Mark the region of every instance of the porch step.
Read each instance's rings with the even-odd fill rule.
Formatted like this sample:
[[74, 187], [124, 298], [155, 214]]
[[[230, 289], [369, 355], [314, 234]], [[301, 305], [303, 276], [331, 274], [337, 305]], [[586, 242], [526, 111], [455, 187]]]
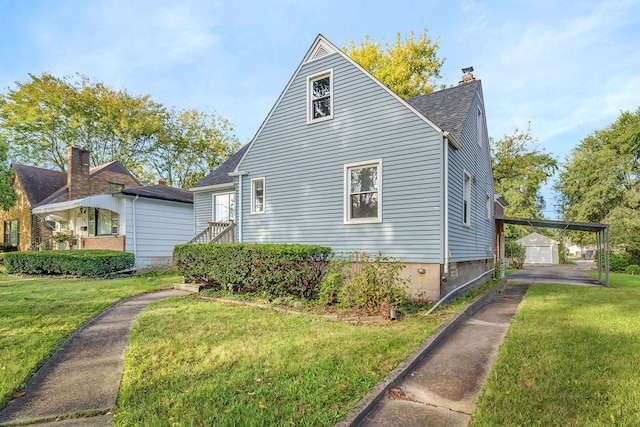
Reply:
[[198, 284], [188, 283], [184, 283], [180, 284], [176, 284], [173, 288], [177, 290], [181, 290], [190, 292], [197, 293], [201, 290], [202, 286], [202, 285]]

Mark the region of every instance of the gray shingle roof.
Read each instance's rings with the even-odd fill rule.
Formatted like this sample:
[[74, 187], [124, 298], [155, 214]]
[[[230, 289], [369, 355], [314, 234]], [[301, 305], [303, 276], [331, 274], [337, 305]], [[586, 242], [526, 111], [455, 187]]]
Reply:
[[247, 144], [240, 148], [237, 152], [227, 159], [224, 163], [219, 166], [211, 173], [192, 187], [194, 188], [233, 183], [233, 178], [227, 174], [234, 170], [242, 158], [245, 152], [250, 144]]
[[58, 189], [66, 184], [67, 178], [66, 172], [52, 170], [18, 164], [12, 164], [11, 166], [23, 188], [26, 196], [31, 206], [34, 207], [45, 199]]
[[[129, 175], [138, 185], [142, 185], [138, 179], [132, 174], [118, 161], [115, 161], [97, 166], [90, 169], [90, 179], [101, 173], [107, 171]], [[65, 177], [63, 184], [55, 189], [55, 192], [50, 193], [46, 199], [39, 202], [42, 206], [43, 205], [55, 202], [59, 198], [68, 194], [68, 188], [67, 175], [65, 171], [64, 175]]]
[[189, 191], [172, 187], [168, 187], [163, 185], [153, 185], [141, 187], [131, 188], [124, 189], [120, 191], [121, 194], [161, 200], [171, 201], [185, 203], [193, 203], [193, 193]]
[[406, 100], [410, 105], [441, 129], [441, 130], [450, 132], [459, 142], [461, 138], [461, 133], [469, 112], [473, 100], [477, 91], [479, 91], [481, 86], [480, 79], [470, 82], [428, 94], [412, 98]]

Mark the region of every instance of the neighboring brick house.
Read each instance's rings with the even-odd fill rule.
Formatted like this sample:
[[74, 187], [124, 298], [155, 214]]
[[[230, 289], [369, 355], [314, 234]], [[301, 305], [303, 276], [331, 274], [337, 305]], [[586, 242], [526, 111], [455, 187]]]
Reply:
[[39, 242], [50, 242], [51, 231], [61, 232], [71, 237], [70, 245], [60, 241], [60, 249], [70, 246], [74, 249], [107, 249], [131, 252], [135, 255], [137, 268], [171, 264], [173, 249], [176, 244], [186, 243], [194, 234], [193, 205], [193, 195], [189, 191], [158, 184], [144, 187], [120, 162], [112, 162], [89, 169], [90, 152], [78, 147], [70, 147], [69, 152], [69, 164], [65, 182], [31, 209], [34, 224], [42, 225], [38, 237], [31, 236], [31, 247], [35, 248]]
[[55, 230], [55, 221], [47, 221], [46, 215], [34, 215], [31, 210], [39, 205], [75, 199], [87, 196], [119, 191], [125, 188], [139, 187], [143, 185], [117, 161], [109, 163], [93, 168], [89, 167], [89, 151], [75, 146], [69, 148], [68, 167], [67, 172], [58, 171], [17, 164], [10, 165], [14, 173], [13, 187], [18, 197], [16, 204], [7, 211], [0, 211], [0, 220], [2, 224], [3, 241], [13, 244], [22, 250], [33, 249], [41, 242], [47, 242]]

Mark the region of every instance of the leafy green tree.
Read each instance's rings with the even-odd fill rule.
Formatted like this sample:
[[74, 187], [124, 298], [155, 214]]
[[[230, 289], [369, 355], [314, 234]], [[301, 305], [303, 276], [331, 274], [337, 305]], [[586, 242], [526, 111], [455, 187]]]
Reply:
[[583, 139], [567, 158], [559, 177], [556, 188], [560, 194], [565, 219], [571, 221], [599, 222], [611, 224], [611, 243], [624, 245], [629, 253], [635, 256], [640, 255], [640, 107], [634, 112], [622, 112], [616, 121], [604, 129], [597, 131]]
[[[496, 193], [500, 194], [509, 202], [509, 206], [505, 209], [505, 215], [510, 217], [525, 218], [542, 218], [542, 212], [545, 206], [545, 201], [541, 193], [541, 187], [555, 172], [557, 168], [557, 161], [550, 155], [532, 147], [537, 141], [531, 134], [530, 126], [525, 132], [517, 129], [510, 135], [504, 135], [502, 139], [498, 140], [491, 138], [490, 142], [491, 146], [493, 174]], [[521, 238], [525, 233], [522, 227], [509, 226], [504, 230], [508, 238]]]
[[75, 144], [84, 146], [91, 151], [92, 166], [118, 160], [135, 173], [143, 168], [142, 164], [162, 127], [163, 119], [166, 113], [161, 105], [151, 101], [149, 96], [135, 97], [124, 91], [117, 92], [100, 83], [93, 83], [85, 76], [58, 78], [44, 72], [41, 76], [30, 75], [30, 81], [25, 83], [17, 82], [15, 87], [0, 97], [0, 138], [10, 145], [10, 158], [17, 162], [57, 168], [64, 171], [67, 165], [67, 147]]
[[2, 141], [0, 141], [0, 206], [3, 210], [8, 211], [13, 206], [17, 200], [17, 196], [12, 187], [12, 172], [7, 163], [8, 146]]
[[117, 160], [144, 182], [162, 179], [175, 186], [189, 186], [209, 172], [237, 147], [238, 143], [228, 120], [212, 114], [200, 113], [194, 110], [177, 113], [153, 101], [150, 96], [132, 96], [125, 90], [116, 91], [99, 82], [92, 82], [88, 77], [78, 74], [74, 77], [59, 78], [44, 72], [41, 76], [30, 75], [28, 82], [17, 82], [15, 87], [0, 96], [0, 141], [9, 147], [9, 156], [14, 162], [67, 170], [67, 148], [72, 145], [84, 145], [91, 153], [91, 165], [95, 166]]
[[405, 99], [429, 93], [444, 86], [437, 84], [437, 80], [441, 78], [441, 68], [445, 59], [437, 56], [439, 46], [439, 39], [433, 43], [426, 28], [417, 40], [413, 32], [403, 40], [400, 33], [397, 34], [396, 41], [392, 45], [388, 43], [382, 44], [383, 39], [379, 42], [367, 36], [357, 45], [351, 40], [342, 50], [361, 66], [401, 97]]
[[511, 204], [506, 210], [507, 216], [526, 218], [542, 218], [542, 212], [545, 206], [545, 201], [540, 192], [542, 185], [553, 175], [557, 168], [557, 162], [551, 155], [531, 147], [536, 143], [536, 139], [531, 135], [530, 127], [525, 131], [515, 130], [513, 134], [507, 135], [498, 140], [491, 138], [492, 165], [496, 192], [504, 197]]
[[184, 188], [189, 188], [195, 184], [221, 163], [238, 148], [239, 143], [233, 132], [233, 128], [229, 120], [212, 113], [204, 113], [193, 109], [180, 112], [172, 111], [168, 116], [167, 121], [162, 134], [153, 150], [155, 160], [152, 166], [156, 174], [169, 185]]

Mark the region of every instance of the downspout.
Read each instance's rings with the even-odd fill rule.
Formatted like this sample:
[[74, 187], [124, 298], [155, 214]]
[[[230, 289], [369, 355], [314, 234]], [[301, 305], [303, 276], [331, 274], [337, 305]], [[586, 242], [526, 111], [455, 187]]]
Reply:
[[140, 197], [137, 194], [132, 202], [132, 217], [133, 239], [133, 252], [136, 259], [136, 264], [137, 262], [137, 238], [136, 217], [135, 204], [136, 200]]
[[243, 241], [242, 235], [243, 213], [243, 208], [242, 210], [243, 204], [243, 175], [239, 175], [239, 189], [238, 193], [239, 203], [235, 203], [238, 207], [238, 213], [237, 224], [238, 232], [237, 230], [238, 236], [238, 243]]
[[448, 223], [449, 213], [448, 170], [448, 142], [449, 132], [445, 131], [443, 134], [443, 197], [443, 239], [444, 261], [444, 271], [443, 278], [445, 282], [448, 278], [449, 268], [449, 243], [448, 239], [449, 235], [449, 228]]
[[239, 200], [236, 204], [238, 217], [236, 224], [237, 226], [238, 242], [243, 242], [243, 237], [242, 233], [243, 229], [243, 181], [242, 176], [249, 174], [245, 171], [235, 171], [227, 174], [232, 177], [238, 177], [239, 179], [238, 183], [239, 187], [238, 192], [238, 196]]

